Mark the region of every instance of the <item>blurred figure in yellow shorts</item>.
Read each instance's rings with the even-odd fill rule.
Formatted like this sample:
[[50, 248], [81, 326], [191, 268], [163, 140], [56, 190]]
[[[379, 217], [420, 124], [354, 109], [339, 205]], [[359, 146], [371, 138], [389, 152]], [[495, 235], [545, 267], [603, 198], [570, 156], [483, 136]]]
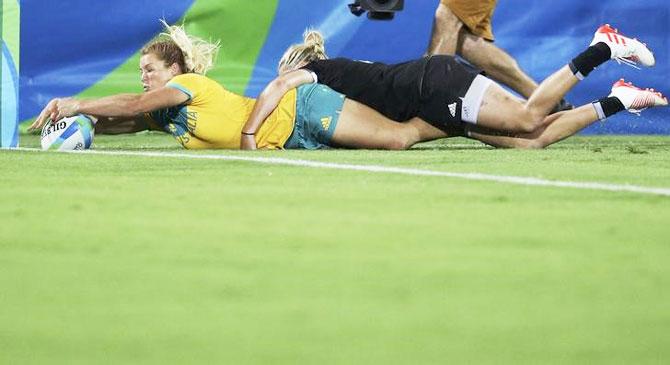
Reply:
[[[491, 20], [498, 0], [441, 0], [436, 10], [430, 44], [427, 53], [431, 55], [436, 54], [459, 55], [477, 67], [485, 71], [488, 76], [506, 85], [527, 99], [539, 85], [521, 69], [515, 59], [493, 43], [494, 39]], [[573, 107], [563, 100], [556, 109], [569, 109]]]

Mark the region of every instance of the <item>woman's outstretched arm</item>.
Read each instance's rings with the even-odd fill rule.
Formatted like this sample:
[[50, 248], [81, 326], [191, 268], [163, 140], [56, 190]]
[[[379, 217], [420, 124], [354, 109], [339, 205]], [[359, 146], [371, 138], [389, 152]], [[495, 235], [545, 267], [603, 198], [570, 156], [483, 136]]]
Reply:
[[94, 99], [59, 98], [51, 100], [42, 111], [30, 128], [32, 130], [41, 128], [49, 119], [54, 120], [59, 120], [63, 118], [79, 114], [85, 114], [97, 117], [131, 117], [156, 110], [182, 104], [187, 102], [190, 97], [183, 92], [170, 87], [162, 87], [162, 88], [142, 94], [119, 94], [111, 96]]
[[304, 70], [297, 70], [282, 75], [278, 77], [270, 83], [266, 87], [259, 96], [247, 122], [242, 128], [241, 149], [256, 149], [255, 135], [258, 131], [265, 120], [278, 106], [281, 99], [288, 91], [303, 84], [312, 83], [315, 81], [311, 72]]

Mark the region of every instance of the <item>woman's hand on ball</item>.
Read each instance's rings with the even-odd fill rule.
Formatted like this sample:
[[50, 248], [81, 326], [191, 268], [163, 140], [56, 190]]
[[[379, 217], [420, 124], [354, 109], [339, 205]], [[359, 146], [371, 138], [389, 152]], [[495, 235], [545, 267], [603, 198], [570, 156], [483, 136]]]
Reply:
[[41, 129], [50, 117], [52, 110], [55, 106], [57, 99], [52, 99], [41, 112], [32, 124], [30, 125], [29, 130], [34, 130]]
[[40, 114], [37, 119], [33, 122], [29, 128], [29, 130], [35, 130], [40, 129], [50, 120], [56, 121], [60, 119], [78, 114], [79, 103], [76, 99], [70, 98], [57, 98], [50, 101]]
[[57, 100], [57, 104], [58, 114], [55, 120], [59, 120], [66, 117], [70, 117], [79, 114], [79, 101], [73, 98], [62, 98]]

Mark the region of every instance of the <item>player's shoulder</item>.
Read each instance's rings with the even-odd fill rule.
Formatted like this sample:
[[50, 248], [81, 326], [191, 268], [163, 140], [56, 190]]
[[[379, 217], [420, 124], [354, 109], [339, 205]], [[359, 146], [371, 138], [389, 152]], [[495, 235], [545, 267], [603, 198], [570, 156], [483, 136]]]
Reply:
[[185, 73], [173, 77], [169, 82], [171, 83], [186, 84], [192, 85], [205, 84], [216, 83], [215, 81], [204, 75], [193, 73]]
[[174, 77], [168, 82], [168, 86], [182, 90], [191, 96], [209, 90], [220, 88], [220, 85], [215, 81], [204, 75], [193, 73], [184, 73], [186, 74], [181, 74]]

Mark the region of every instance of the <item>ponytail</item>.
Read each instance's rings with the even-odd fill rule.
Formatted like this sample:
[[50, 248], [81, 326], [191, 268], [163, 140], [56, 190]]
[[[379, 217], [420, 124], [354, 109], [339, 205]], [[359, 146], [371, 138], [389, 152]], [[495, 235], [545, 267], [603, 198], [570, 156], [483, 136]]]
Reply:
[[290, 46], [281, 59], [278, 66], [279, 73], [283, 73], [292, 71], [309, 63], [318, 60], [327, 59], [328, 57], [325, 50], [325, 41], [323, 36], [318, 30], [308, 29], [303, 34], [303, 43]]

